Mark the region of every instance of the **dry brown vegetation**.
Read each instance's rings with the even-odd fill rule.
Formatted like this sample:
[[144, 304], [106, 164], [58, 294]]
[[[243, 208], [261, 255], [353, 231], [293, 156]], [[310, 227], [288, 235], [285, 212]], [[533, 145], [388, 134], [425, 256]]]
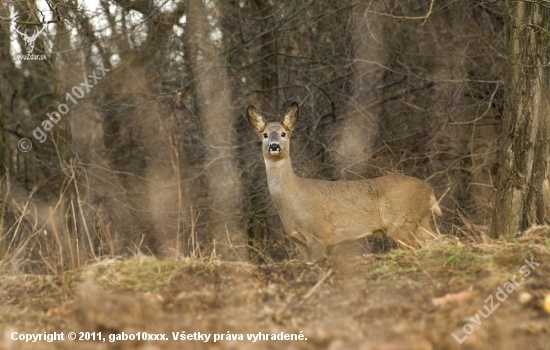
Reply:
[[[0, 349], [96, 349], [106, 348], [131, 349], [212, 348], [235, 349], [239, 348], [346, 349], [546, 349], [550, 341], [549, 314], [543, 310], [543, 298], [550, 293], [550, 240], [539, 234], [521, 238], [512, 242], [464, 243], [452, 238], [414, 252], [396, 249], [388, 253], [351, 257], [333, 257], [319, 264], [308, 264], [295, 261], [259, 265], [242, 262], [225, 262], [213, 257], [175, 259], [160, 259], [140, 254], [128, 259], [104, 259], [62, 275], [6, 274], [1, 276]], [[219, 334], [244, 334], [245, 341], [166, 341], [124, 341], [111, 344], [91, 341], [26, 344], [9, 339], [12, 331], [25, 332], [100, 332], [108, 339], [108, 334], [141, 332], [164, 333], [172, 340], [172, 332]], [[462, 337], [462, 327], [485, 305], [484, 301], [513, 276], [521, 276], [518, 270], [531, 258], [540, 264], [487, 319], [480, 317], [481, 323], [461, 346], [452, 336], [452, 332]], [[246, 333], [304, 333], [306, 341], [246, 341]], [[471, 290], [471, 297], [461, 301], [450, 301], [444, 305], [434, 305], [433, 298]], [[525, 292], [533, 299], [525, 302]]]

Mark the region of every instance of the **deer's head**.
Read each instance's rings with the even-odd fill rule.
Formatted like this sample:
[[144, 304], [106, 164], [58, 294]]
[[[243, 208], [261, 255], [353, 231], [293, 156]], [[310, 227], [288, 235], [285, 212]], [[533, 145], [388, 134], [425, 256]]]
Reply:
[[255, 107], [249, 106], [247, 110], [248, 121], [251, 125], [260, 135], [262, 142], [262, 148], [264, 159], [274, 162], [287, 158], [289, 155], [290, 136], [294, 126], [298, 119], [299, 113], [299, 108], [297, 103], [293, 102], [284, 115], [280, 122], [271, 122], [267, 123], [265, 119]]

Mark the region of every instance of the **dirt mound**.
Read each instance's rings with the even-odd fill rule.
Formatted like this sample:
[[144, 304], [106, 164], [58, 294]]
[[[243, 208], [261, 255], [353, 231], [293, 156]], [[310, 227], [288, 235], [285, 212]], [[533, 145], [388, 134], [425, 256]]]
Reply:
[[[292, 261], [260, 266], [250, 264], [193, 259], [165, 260], [142, 256], [124, 260], [103, 260], [80, 270], [68, 271], [63, 276], [1, 275], [0, 349], [100, 349], [105, 348], [128, 349], [217, 348], [238, 349], [258, 348], [401, 349], [547, 349], [550, 342], [550, 315], [543, 308], [544, 299], [550, 292], [550, 243], [545, 237], [520, 237], [516, 243], [465, 244], [453, 239], [413, 252], [396, 249], [384, 255], [372, 254], [345, 259], [335, 257], [316, 264]], [[64, 333], [64, 340], [27, 342], [13, 339], [30, 334], [49, 334]], [[68, 340], [69, 332], [75, 332], [78, 340]]]

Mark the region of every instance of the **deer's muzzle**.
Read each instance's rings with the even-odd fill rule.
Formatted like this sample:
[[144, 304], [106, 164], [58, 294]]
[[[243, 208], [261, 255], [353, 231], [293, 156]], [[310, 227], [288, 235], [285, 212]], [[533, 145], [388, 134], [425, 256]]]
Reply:
[[280, 153], [281, 149], [279, 143], [276, 143], [274, 142], [269, 144], [268, 150], [271, 155], [277, 155]]

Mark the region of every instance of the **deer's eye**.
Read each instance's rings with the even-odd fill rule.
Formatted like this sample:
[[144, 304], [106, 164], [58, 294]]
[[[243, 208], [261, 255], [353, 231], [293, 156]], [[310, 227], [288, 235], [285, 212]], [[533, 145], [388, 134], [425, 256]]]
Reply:
[[264, 133], [263, 136], [264, 138], [268, 138], [268, 134], [266, 133]]
[[281, 132], [281, 137], [286, 137], [286, 133], [284, 131], [282, 134]]

